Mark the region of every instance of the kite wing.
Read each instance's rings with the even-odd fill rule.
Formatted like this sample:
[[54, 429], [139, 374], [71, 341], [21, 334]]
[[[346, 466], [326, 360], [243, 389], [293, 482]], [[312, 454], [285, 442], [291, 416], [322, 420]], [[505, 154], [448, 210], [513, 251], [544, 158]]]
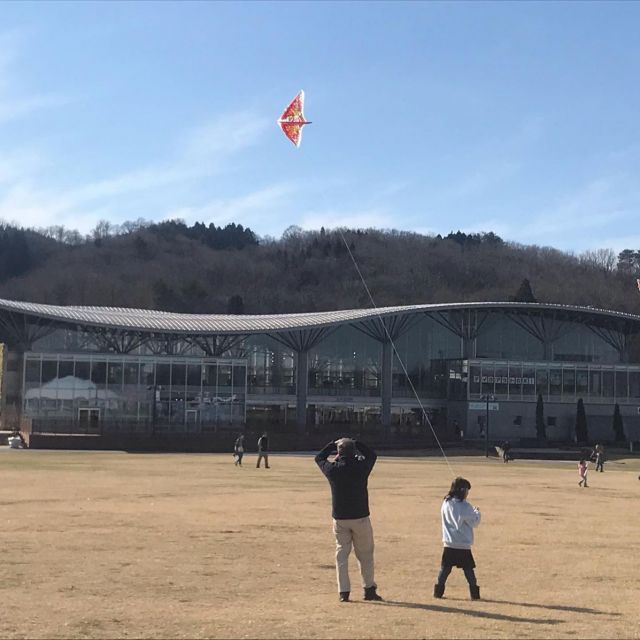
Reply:
[[303, 111], [304, 107], [304, 91], [300, 91], [298, 95], [292, 100], [282, 113], [277, 122], [283, 132], [291, 141], [296, 147], [300, 147], [303, 126], [311, 123], [305, 120]]

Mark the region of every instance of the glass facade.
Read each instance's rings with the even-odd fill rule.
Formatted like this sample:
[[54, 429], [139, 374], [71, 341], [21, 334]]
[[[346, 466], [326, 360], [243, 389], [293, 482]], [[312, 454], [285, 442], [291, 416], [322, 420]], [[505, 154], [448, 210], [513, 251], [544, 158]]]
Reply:
[[[448, 361], [462, 357], [462, 341], [459, 337], [422, 313], [418, 322], [408, 331], [398, 338], [395, 342], [397, 352], [394, 356], [393, 375], [393, 396], [398, 397], [412, 397], [414, 388], [420, 397], [431, 398], [445, 398], [447, 394], [447, 381]], [[404, 363], [411, 384], [410, 384], [401, 363]]]
[[470, 357], [497, 359], [532, 360], [544, 360], [544, 350], [540, 341], [508, 317], [498, 313], [490, 313], [480, 329], [476, 342], [476, 349], [475, 354], [469, 354]]
[[239, 424], [245, 421], [247, 367], [245, 360], [204, 358], [131, 356], [124, 355], [27, 353], [24, 358], [23, 415], [38, 419], [55, 419], [90, 425], [106, 422], [155, 422], [157, 431], [168, 430], [205, 431], [226, 424]]
[[[540, 340], [535, 337], [507, 316], [500, 313], [492, 313], [482, 325], [477, 338], [475, 357], [499, 360], [545, 361], [544, 349]], [[559, 325], [558, 336], [549, 346], [548, 360], [568, 362], [594, 362], [606, 364], [616, 364], [620, 358], [617, 350], [594, 333], [582, 323], [565, 321]]]
[[359, 396], [378, 397], [381, 393], [381, 371], [382, 349], [381, 343], [350, 326], [342, 326], [309, 351], [309, 383], [308, 388], [310, 396]]
[[617, 403], [631, 403], [636, 404], [640, 402], [640, 366], [563, 363], [515, 362], [483, 360], [468, 360], [469, 375], [468, 396], [469, 400], [477, 400], [487, 395], [492, 395], [498, 400], [524, 400], [535, 401], [539, 393], [545, 401], [574, 402], [580, 397], [589, 402]]
[[[206, 431], [219, 425], [252, 422], [262, 425], [296, 425], [297, 353], [277, 340], [277, 334], [251, 334], [219, 358], [208, 357], [197, 344], [186, 340], [144, 342], [127, 355], [106, 352], [124, 345], [91, 335], [87, 329], [58, 329], [37, 341], [24, 360], [23, 410], [27, 417], [57, 419], [91, 426], [116, 421], [157, 425], [158, 430]], [[396, 339], [392, 362], [391, 425], [400, 429], [419, 428], [422, 402], [445, 424], [447, 400], [477, 400], [486, 396], [535, 402], [539, 393], [548, 401], [575, 402], [577, 398], [599, 403], [637, 403], [640, 399], [640, 349], [624, 354], [637, 365], [622, 364], [622, 354], [611, 345], [619, 342], [610, 329], [611, 344], [580, 322], [558, 321], [550, 317], [546, 326], [541, 316], [513, 318], [504, 310], [441, 313], [439, 317], [448, 327], [421, 311], [412, 318], [411, 328]], [[308, 351], [307, 418], [308, 425], [343, 424], [379, 425], [382, 418], [382, 343], [345, 323]], [[477, 337], [466, 342], [455, 331], [478, 318]], [[528, 321], [533, 329], [545, 329], [554, 339], [545, 345], [518, 322]]]
[[[381, 387], [380, 363], [381, 359], [381, 344], [351, 326], [342, 326], [308, 352], [308, 396], [379, 396]], [[284, 346], [269, 336], [255, 335], [246, 339], [245, 348], [248, 365], [249, 394], [262, 395], [275, 394], [296, 396], [297, 357], [294, 351]]]

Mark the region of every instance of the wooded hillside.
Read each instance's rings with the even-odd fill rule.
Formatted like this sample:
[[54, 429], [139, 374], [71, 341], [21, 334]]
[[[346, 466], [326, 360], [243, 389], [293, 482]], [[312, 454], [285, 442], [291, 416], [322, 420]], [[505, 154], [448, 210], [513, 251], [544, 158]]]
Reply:
[[[336, 231], [305, 231], [291, 226], [280, 239], [258, 238], [252, 231], [234, 223], [223, 228], [198, 223], [190, 227], [179, 220], [152, 224], [142, 220], [117, 227], [102, 221], [88, 237], [57, 227], [35, 231], [0, 224], [0, 297], [55, 304], [122, 306], [196, 313], [278, 313], [368, 307], [372, 306], [340, 233]], [[640, 313], [640, 295], [634, 279], [640, 275], [640, 252], [630, 249], [617, 254], [606, 248], [576, 256], [547, 247], [517, 245], [490, 233], [476, 234], [452, 233], [447, 236], [426, 236], [408, 232], [363, 229], [342, 231], [373, 296], [377, 306], [462, 301], [498, 301], [517, 300], [573, 304]]]

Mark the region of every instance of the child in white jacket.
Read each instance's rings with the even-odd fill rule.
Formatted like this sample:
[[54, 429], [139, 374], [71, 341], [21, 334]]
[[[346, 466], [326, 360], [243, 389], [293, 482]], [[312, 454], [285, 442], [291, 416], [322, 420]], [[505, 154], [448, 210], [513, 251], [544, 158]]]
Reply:
[[471, 486], [470, 481], [458, 476], [452, 483], [449, 492], [445, 497], [441, 508], [442, 526], [444, 548], [437, 583], [434, 587], [434, 597], [441, 598], [444, 594], [446, 581], [454, 566], [462, 568], [469, 585], [471, 599], [480, 599], [480, 590], [476, 580], [474, 569], [476, 565], [471, 550], [474, 538], [473, 529], [479, 525], [481, 517], [479, 509], [474, 507], [466, 500]]

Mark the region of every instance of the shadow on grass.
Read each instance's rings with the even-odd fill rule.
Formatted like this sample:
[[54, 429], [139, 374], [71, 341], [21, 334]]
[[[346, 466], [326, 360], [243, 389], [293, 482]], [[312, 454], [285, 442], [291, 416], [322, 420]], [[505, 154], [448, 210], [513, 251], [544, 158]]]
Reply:
[[432, 605], [399, 601], [386, 600], [385, 602], [374, 603], [378, 606], [390, 606], [424, 610], [425, 611], [460, 614], [475, 617], [511, 622], [554, 625], [563, 623], [563, 620], [547, 618], [543, 619], [528, 618], [503, 614], [494, 613], [466, 608], [450, 607], [439, 605]]
[[549, 605], [530, 603], [499, 600], [489, 599], [483, 598], [483, 602], [500, 604], [504, 604], [532, 608], [538, 608], [570, 612], [598, 615], [621, 616], [622, 614], [615, 612], [600, 611], [600, 610], [589, 608], [564, 605]]

